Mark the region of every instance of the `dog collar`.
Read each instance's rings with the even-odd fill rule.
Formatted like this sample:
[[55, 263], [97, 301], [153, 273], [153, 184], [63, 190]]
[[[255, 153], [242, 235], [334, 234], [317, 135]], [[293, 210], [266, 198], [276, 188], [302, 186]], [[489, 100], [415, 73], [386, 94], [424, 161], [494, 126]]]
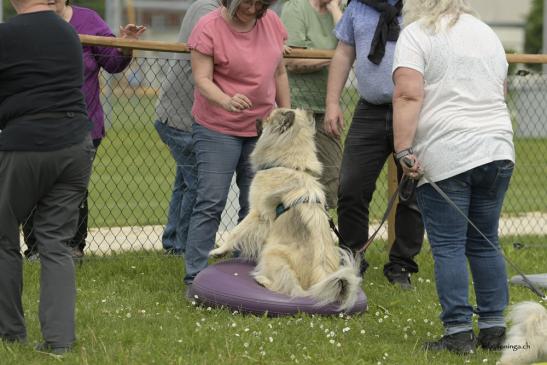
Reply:
[[286, 206], [282, 203], [278, 204], [276, 207], [276, 219], [281, 215], [286, 212], [293, 207], [294, 207], [299, 204], [309, 203], [322, 204], [322, 202], [317, 199], [313, 200], [310, 200], [309, 197], [302, 197], [296, 200], [288, 206]]

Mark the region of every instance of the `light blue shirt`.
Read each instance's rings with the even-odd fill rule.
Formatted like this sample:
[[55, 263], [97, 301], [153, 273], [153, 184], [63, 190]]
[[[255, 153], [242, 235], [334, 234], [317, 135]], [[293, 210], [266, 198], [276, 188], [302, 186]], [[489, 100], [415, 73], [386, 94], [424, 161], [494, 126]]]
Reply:
[[[334, 31], [336, 37], [341, 41], [355, 48], [356, 55], [355, 70], [358, 83], [358, 90], [361, 97], [371, 104], [380, 104], [391, 103], [393, 91], [392, 70], [393, 61], [396, 42], [387, 42], [385, 49], [385, 55], [378, 66], [368, 60], [371, 44], [378, 22], [380, 14], [374, 9], [362, 3], [358, 0], [353, 0], [344, 12]], [[397, 0], [389, 0], [390, 4], [394, 5]], [[402, 17], [397, 17], [400, 24], [402, 21]]]

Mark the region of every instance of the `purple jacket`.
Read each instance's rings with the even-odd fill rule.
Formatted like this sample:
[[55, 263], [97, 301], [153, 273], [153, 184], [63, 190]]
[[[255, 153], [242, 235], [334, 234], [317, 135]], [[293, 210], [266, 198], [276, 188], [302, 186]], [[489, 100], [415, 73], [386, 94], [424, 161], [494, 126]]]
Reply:
[[[125, 57], [121, 55], [121, 51], [117, 48], [94, 46], [83, 46], [84, 74], [84, 82], [82, 89], [86, 103], [89, 117], [93, 124], [91, 135], [93, 140], [103, 138], [105, 134], [104, 123], [104, 113], [100, 101], [100, 88], [98, 76], [101, 67], [110, 73], [117, 73], [122, 71], [128, 66], [131, 61], [131, 57]], [[69, 23], [73, 26], [78, 34], [115, 37], [108, 26], [95, 11], [85, 8], [71, 5], [73, 10], [73, 14]]]

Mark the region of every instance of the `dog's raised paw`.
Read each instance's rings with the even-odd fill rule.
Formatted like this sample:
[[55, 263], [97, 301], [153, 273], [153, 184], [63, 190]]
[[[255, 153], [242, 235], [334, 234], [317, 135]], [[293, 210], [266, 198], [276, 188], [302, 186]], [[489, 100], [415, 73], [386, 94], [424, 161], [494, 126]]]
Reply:
[[227, 254], [227, 250], [225, 249], [221, 246], [222, 247], [219, 247], [210, 251], [209, 253], [209, 257], [219, 257], [224, 255]]

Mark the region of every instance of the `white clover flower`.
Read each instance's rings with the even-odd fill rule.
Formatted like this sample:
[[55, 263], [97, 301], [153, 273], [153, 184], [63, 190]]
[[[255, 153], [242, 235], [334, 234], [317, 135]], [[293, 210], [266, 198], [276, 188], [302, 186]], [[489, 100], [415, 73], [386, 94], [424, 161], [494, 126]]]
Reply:
[[236, 327], [237, 326], [235, 322], [234, 321], [231, 325], [231, 327]]
[[329, 343], [333, 344], [336, 342], [332, 339], [328, 341], [330, 342]]
[[249, 347], [249, 343], [246, 342], [242, 345], [246, 348], [248, 348]]
[[366, 332], [363, 328], [360, 332], [361, 334], [365, 334]]
[[382, 323], [383, 321], [382, 317], [381, 319], [380, 317], [378, 320], [379, 323]]
[[337, 347], [341, 347], [341, 343], [339, 341], [336, 345]]
[[344, 327], [342, 330], [343, 333], [350, 331], [350, 327]]
[[405, 332], [404, 337], [405, 340], [408, 339], [408, 336]]
[[273, 342], [273, 338], [271, 337], [268, 338], [268, 339], [271, 344]]

